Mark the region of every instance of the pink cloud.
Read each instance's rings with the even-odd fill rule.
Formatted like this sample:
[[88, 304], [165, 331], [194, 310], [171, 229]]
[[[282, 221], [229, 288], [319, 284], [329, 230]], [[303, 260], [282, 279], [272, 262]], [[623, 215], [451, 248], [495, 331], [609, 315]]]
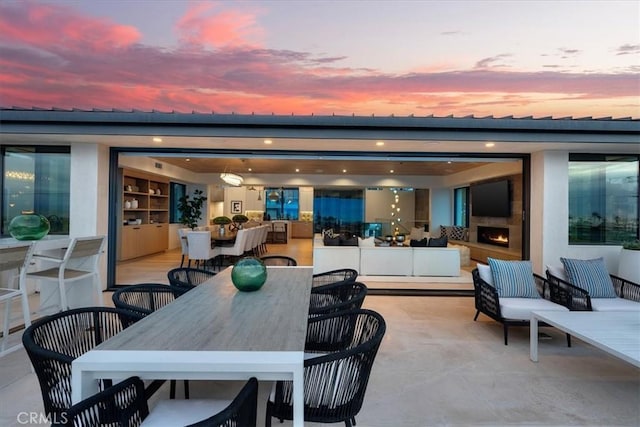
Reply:
[[191, 5], [183, 17], [177, 22], [176, 27], [181, 36], [182, 42], [193, 45], [203, 45], [215, 48], [221, 47], [257, 45], [262, 36], [262, 30], [256, 26], [256, 16], [252, 13], [245, 13], [234, 10], [219, 10], [218, 5], [210, 3], [196, 3]]
[[[215, 9], [210, 3], [195, 3], [177, 24], [190, 42], [172, 50], [138, 44], [139, 35], [136, 29], [80, 15], [68, 7], [36, 4], [38, 3], [0, 3], [0, 64], [0, 104], [4, 106], [161, 110], [279, 114], [402, 114], [474, 115], [639, 116], [637, 74], [631, 70], [617, 74], [588, 74], [561, 72], [514, 72], [494, 67], [442, 72], [443, 67], [427, 67], [402, 74], [390, 74], [372, 69], [357, 69], [341, 66], [342, 57], [312, 55], [306, 52], [259, 48], [253, 15]], [[56, 34], [65, 34], [62, 41], [56, 39]]]

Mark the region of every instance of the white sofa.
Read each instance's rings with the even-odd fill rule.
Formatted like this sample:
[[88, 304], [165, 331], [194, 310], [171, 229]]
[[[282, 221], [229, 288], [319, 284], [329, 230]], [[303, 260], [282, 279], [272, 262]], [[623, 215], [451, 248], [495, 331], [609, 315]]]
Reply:
[[457, 248], [439, 247], [375, 247], [353, 246], [325, 246], [321, 237], [317, 234], [314, 240], [313, 258], [314, 274], [341, 268], [352, 268], [357, 270], [360, 275], [379, 276], [460, 276], [460, 252]]

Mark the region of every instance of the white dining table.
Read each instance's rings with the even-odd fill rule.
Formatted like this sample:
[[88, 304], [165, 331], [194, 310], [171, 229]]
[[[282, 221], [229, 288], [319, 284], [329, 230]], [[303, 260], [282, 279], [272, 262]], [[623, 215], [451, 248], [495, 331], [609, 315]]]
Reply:
[[239, 292], [231, 282], [231, 268], [227, 268], [215, 276], [76, 359], [72, 362], [72, 402], [76, 403], [98, 392], [97, 378], [123, 379], [134, 375], [144, 379], [241, 380], [254, 376], [264, 381], [289, 380], [293, 381], [293, 426], [303, 427], [304, 408], [303, 365], [309, 303], [312, 280], [312, 267], [268, 267], [267, 281], [260, 290], [253, 292]]

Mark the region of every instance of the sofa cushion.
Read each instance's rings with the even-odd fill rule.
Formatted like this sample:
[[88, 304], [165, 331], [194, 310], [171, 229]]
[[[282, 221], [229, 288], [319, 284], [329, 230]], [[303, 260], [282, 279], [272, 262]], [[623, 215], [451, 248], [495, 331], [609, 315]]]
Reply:
[[358, 237], [358, 246], [363, 247], [375, 247], [375, 239], [372, 237], [366, 238], [362, 238]]
[[446, 235], [438, 238], [430, 238], [427, 246], [432, 247], [447, 247], [448, 240]]
[[419, 240], [413, 239], [412, 238], [409, 242], [409, 245], [412, 247], [427, 247], [429, 239], [428, 238], [424, 238]]
[[591, 298], [617, 298], [611, 278], [602, 258], [590, 259], [586, 260], [565, 258], [561, 257], [562, 262], [570, 283], [587, 291]]
[[412, 227], [409, 236], [410, 240], [422, 240], [424, 237], [423, 233], [424, 233], [423, 229], [421, 228]]
[[591, 298], [592, 311], [640, 311], [640, 303], [633, 301], [617, 297], [615, 298]]
[[339, 236], [333, 237], [329, 237], [325, 235], [323, 239], [324, 245], [327, 246], [339, 246], [340, 244], [340, 238]]
[[358, 237], [356, 236], [344, 236], [344, 235], [339, 237], [339, 245], [342, 246], [358, 246]]
[[494, 284], [499, 297], [530, 298], [540, 298], [533, 276], [532, 265], [530, 261], [510, 261], [500, 260], [488, 257], [488, 260], [491, 271]]
[[563, 266], [561, 265], [547, 265], [547, 271], [552, 275], [562, 280], [569, 282], [569, 278], [567, 277], [566, 272]]
[[480, 278], [485, 281], [488, 285], [494, 286], [493, 279], [489, 265], [479, 264], [477, 264], [477, 268], [479, 273]]
[[516, 320], [530, 320], [532, 311], [540, 310], [561, 311], [570, 311], [565, 307], [542, 298], [499, 298], [500, 311], [501, 309], [502, 318]]

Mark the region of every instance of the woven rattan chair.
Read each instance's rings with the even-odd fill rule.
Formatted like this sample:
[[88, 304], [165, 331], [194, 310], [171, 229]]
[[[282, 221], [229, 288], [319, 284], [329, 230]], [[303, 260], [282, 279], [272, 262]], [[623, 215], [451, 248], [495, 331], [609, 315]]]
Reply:
[[[113, 293], [112, 298], [115, 307], [132, 311], [144, 317], [150, 314], [156, 310], [174, 301], [175, 299], [186, 291], [176, 287], [172, 287], [162, 284], [138, 284], [120, 288]], [[170, 398], [175, 398], [176, 390], [176, 380], [170, 380]], [[188, 380], [184, 380], [184, 395], [187, 400], [189, 397], [189, 385]]]
[[[59, 421], [71, 405], [71, 365], [74, 360], [141, 318], [131, 311], [108, 307], [85, 307], [57, 313], [35, 321], [24, 332], [22, 338], [23, 345], [30, 359], [39, 382], [42, 394], [45, 412]], [[161, 383], [154, 383], [147, 389], [147, 393], [157, 390]], [[109, 382], [105, 381], [102, 386], [109, 386]]]
[[[256, 423], [258, 381], [252, 377], [237, 395], [231, 403], [219, 401], [160, 401], [150, 412], [144, 390], [144, 383], [137, 377], [131, 377], [107, 389], [76, 404], [69, 409], [61, 425], [89, 427], [115, 426], [138, 427], [144, 422], [150, 425], [157, 425], [156, 420], [162, 421], [162, 425], [168, 425], [196, 427], [254, 427]], [[169, 402], [169, 406], [164, 405]]]
[[[333, 313], [309, 319], [308, 335], [313, 334], [310, 340], [316, 343], [321, 352], [317, 357], [307, 357], [304, 362], [304, 420], [310, 422], [331, 423], [344, 422], [347, 427], [355, 426], [355, 417], [361, 409], [371, 370], [380, 344], [384, 335], [386, 327], [384, 320], [380, 314], [369, 310], [356, 310], [348, 312]], [[277, 381], [275, 389], [267, 403], [267, 409], [265, 426], [271, 427], [271, 417], [292, 420], [292, 381]]]
[[342, 269], [333, 270], [315, 274], [313, 275], [313, 279], [312, 285], [313, 287], [325, 285], [333, 283], [350, 281], [352, 282], [356, 280], [358, 275], [357, 271], [353, 269], [346, 268]]
[[264, 256], [260, 258], [266, 266], [297, 266], [297, 262], [294, 258], [286, 256], [280, 255], [271, 255], [269, 256]]
[[216, 273], [212, 271], [186, 267], [181, 268], [176, 268], [169, 271], [168, 276], [169, 283], [172, 288], [176, 288], [178, 292], [183, 291], [187, 291], [194, 288], [198, 285], [213, 277]]
[[346, 310], [352, 310], [361, 308], [368, 291], [367, 286], [360, 282], [339, 282], [331, 284], [316, 287], [311, 290], [309, 311], [310, 315], [324, 314]]

